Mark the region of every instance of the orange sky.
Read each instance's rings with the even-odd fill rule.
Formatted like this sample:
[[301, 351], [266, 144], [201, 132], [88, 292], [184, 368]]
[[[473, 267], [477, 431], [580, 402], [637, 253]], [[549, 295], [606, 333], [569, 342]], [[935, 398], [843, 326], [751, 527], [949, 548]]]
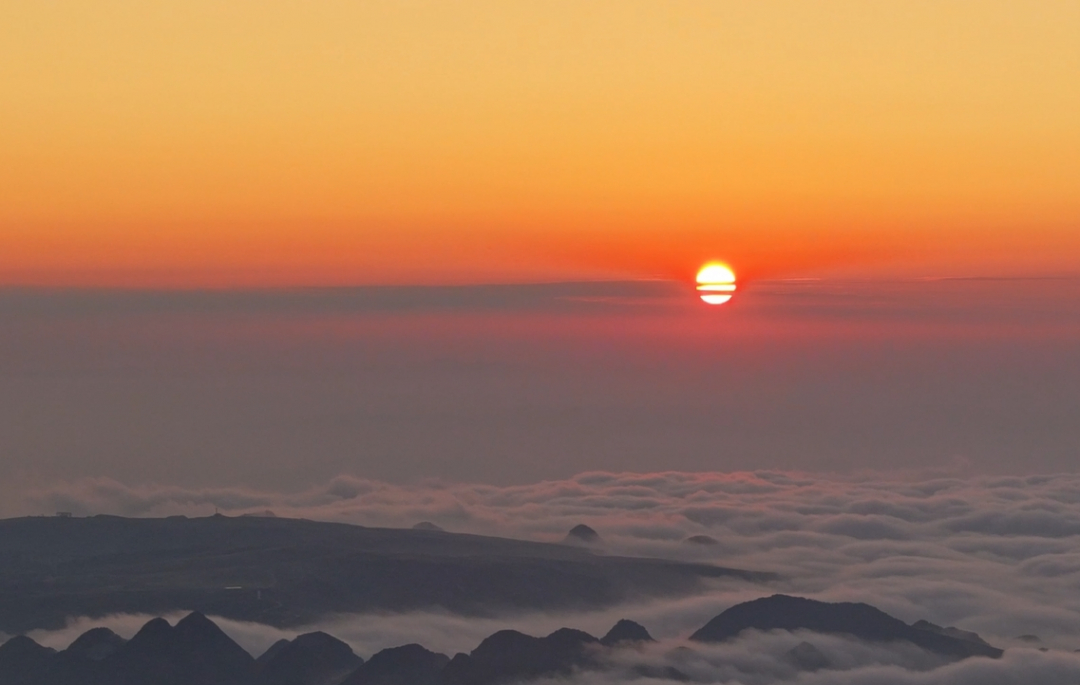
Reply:
[[208, 286], [483, 281], [626, 277], [690, 277], [702, 261], [725, 258], [743, 275], [797, 275], [837, 269], [930, 274], [1060, 273], [1080, 270], [1080, 6], [1074, 1], [939, 0], [694, 2], [671, 0], [380, 2], [268, 0], [103, 0], [92, 3], [55, 0], [0, 6], [0, 283]]

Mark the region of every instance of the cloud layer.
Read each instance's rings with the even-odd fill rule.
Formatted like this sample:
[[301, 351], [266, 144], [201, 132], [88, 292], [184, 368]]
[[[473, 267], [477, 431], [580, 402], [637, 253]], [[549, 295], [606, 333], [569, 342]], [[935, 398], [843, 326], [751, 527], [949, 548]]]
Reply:
[[[650, 609], [653, 631], [669, 638], [687, 634], [713, 614], [735, 602], [777, 590], [834, 601], [866, 601], [908, 622], [922, 618], [975, 631], [1008, 647], [1021, 634], [1037, 634], [1045, 647], [1080, 648], [1080, 476], [1073, 474], [1022, 477], [902, 479], [870, 476], [846, 480], [810, 474], [770, 472], [738, 473], [591, 473], [523, 486], [433, 483], [407, 487], [346, 476], [300, 493], [274, 493], [235, 488], [199, 489], [127, 485], [103, 479], [81, 481], [33, 493], [24, 506], [44, 512], [66, 509], [80, 515], [105, 513], [139, 516], [262, 513], [403, 528], [427, 520], [452, 531], [556, 541], [578, 522], [600, 531], [606, 552], [701, 560], [781, 574], [782, 580], [769, 588], [728, 585], [664, 618], [666, 609]], [[696, 546], [683, 541], [690, 535], [709, 535], [717, 544]], [[605, 614], [593, 629], [615, 616]]]
[[[1035, 649], [1011, 650], [1001, 660], [969, 659], [958, 663], [944, 664], [915, 648], [899, 645], [870, 645], [842, 638], [805, 634], [753, 634], [728, 644], [708, 647], [693, 647], [667, 642], [638, 653], [626, 649], [615, 656], [610, 669], [602, 672], [582, 673], [568, 680], [544, 681], [547, 685], [601, 685], [624, 682], [677, 682], [662, 678], [642, 680], [634, 668], [647, 663], [655, 673], [666, 667], [674, 668], [697, 683], [729, 683], [741, 685], [770, 685], [776, 683], [791, 683], [797, 685], [1007, 685], [1036, 682], [1040, 685], [1072, 685], [1080, 679], [1080, 655], [1064, 653], [1042, 653]], [[803, 640], [808, 640], [831, 661], [833, 667], [815, 672], [800, 671], [787, 656], [787, 651]]]

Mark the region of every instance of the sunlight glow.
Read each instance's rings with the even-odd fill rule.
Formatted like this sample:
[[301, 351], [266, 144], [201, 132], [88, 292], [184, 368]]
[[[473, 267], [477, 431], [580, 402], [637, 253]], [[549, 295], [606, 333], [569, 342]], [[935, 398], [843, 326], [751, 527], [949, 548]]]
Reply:
[[711, 305], [720, 305], [726, 303], [732, 299], [732, 295], [721, 295], [703, 294], [701, 297], [702, 301]]
[[712, 305], [724, 304], [731, 300], [736, 289], [736, 278], [734, 273], [728, 266], [718, 263], [710, 263], [701, 268], [696, 277], [698, 291], [703, 302]]
[[716, 263], [710, 263], [701, 268], [696, 277], [697, 283], [701, 285], [734, 284], [736, 279], [734, 272], [727, 265]]
[[734, 292], [736, 288], [735, 284], [702, 284], [697, 287], [698, 291], [707, 292]]

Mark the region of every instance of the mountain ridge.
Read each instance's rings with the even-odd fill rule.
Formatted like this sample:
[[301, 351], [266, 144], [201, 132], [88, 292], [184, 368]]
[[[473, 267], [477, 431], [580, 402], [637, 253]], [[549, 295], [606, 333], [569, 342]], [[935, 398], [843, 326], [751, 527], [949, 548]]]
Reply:
[[[414, 643], [385, 649], [364, 660], [345, 643], [325, 633], [308, 633], [273, 645], [256, 660], [208, 618], [194, 611], [173, 625], [158, 617], [147, 622], [131, 640], [119, 643], [98, 627], [83, 634], [61, 653], [17, 635], [0, 646], [0, 685], [273, 685], [508, 685], [543, 678], [565, 678], [579, 671], [597, 671], [608, 667], [611, 651], [627, 648], [632, 660], [653, 639], [643, 625], [622, 618], [602, 639], [580, 630], [562, 628], [540, 638], [513, 630], [500, 630], [486, 638], [470, 652], [447, 656]], [[998, 658], [1003, 654], [973, 633], [922, 622], [909, 625], [867, 604], [828, 603], [780, 594], [739, 604], [719, 614], [691, 636], [691, 642], [711, 642], [731, 640], [747, 630], [795, 630], [826, 633], [844, 633], [869, 642], [906, 641], [951, 661], [974, 657]], [[827, 655], [805, 640], [782, 657], [803, 672], [834, 668]], [[630, 672], [638, 676], [683, 681], [690, 677], [673, 667], [629, 662]], [[80, 645], [107, 643], [116, 648], [101, 659], [91, 659], [84, 650], [71, 648]]]
[[[748, 630], [784, 630], [789, 631], [804, 630], [825, 634], [846, 634], [871, 642], [888, 642], [905, 641], [940, 655], [962, 658], [973, 656], [1000, 657], [1004, 652], [987, 644], [974, 634], [954, 629], [944, 629], [924, 621], [909, 625], [868, 604], [862, 603], [830, 603], [804, 598], [778, 594], [735, 605], [717, 616], [689, 637], [691, 641], [710, 643], [725, 642]], [[964, 634], [963, 638], [948, 631]]]

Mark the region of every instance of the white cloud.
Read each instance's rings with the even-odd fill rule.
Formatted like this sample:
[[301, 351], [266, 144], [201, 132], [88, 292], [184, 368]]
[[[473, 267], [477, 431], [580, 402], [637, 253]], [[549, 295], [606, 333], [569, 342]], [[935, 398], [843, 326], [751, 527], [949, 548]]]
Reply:
[[[379, 526], [406, 527], [427, 519], [449, 530], [554, 541], [579, 522], [599, 530], [608, 552], [701, 560], [748, 569], [776, 571], [783, 578], [766, 588], [728, 582], [697, 598], [618, 607], [588, 614], [528, 615], [475, 619], [428, 613], [329, 619], [318, 626], [349, 641], [362, 655], [401, 642], [418, 641], [445, 652], [468, 650], [492, 631], [510, 626], [540, 635], [564, 624], [602, 634], [620, 616], [639, 620], [658, 637], [681, 640], [713, 615], [734, 603], [778, 591], [823, 599], [868, 602], [908, 622], [922, 618], [975, 631], [997, 646], [1022, 648], [1016, 636], [1036, 633], [1051, 653], [1013, 648], [1001, 662], [966, 662], [924, 672], [894, 660], [853, 662], [841, 679], [812, 675], [789, 676], [799, 683], [915, 683], [1078, 682], [1080, 668], [1080, 600], [1080, 475], [909, 480], [864, 474], [855, 480], [801, 473], [759, 472], [751, 473], [586, 473], [570, 479], [507, 487], [437, 482], [408, 486], [341, 476], [322, 486], [291, 494], [236, 488], [202, 489], [127, 485], [103, 479], [81, 481], [34, 493], [25, 506], [41, 511], [68, 510], [81, 514], [157, 515], [260, 512]], [[283, 634], [265, 627], [230, 624], [227, 629], [255, 652]], [[681, 540], [699, 533], [718, 539], [718, 545], [687, 545]], [[705, 682], [766, 683], [738, 673]]]

